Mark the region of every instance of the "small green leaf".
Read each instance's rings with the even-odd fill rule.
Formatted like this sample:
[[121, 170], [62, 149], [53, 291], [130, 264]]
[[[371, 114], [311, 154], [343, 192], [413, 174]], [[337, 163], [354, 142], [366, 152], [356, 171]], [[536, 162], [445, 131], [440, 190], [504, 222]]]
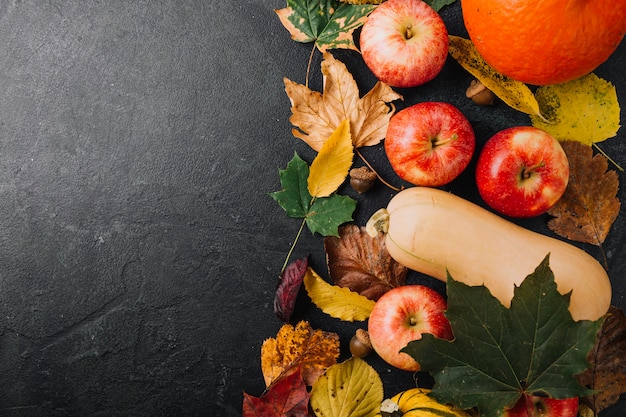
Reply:
[[308, 190], [307, 181], [309, 174], [309, 167], [307, 163], [299, 157], [296, 153], [284, 170], [279, 170], [280, 179], [282, 187], [281, 191], [270, 193], [270, 196], [284, 209], [288, 216], [295, 218], [301, 218], [305, 217], [310, 209], [312, 198]]
[[312, 233], [319, 233], [324, 236], [332, 236], [339, 237], [338, 227], [342, 224], [353, 220], [352, 215], [356, 207], [357, 201], [348, 196], [343, 196], [334, 194], [328, 197], [315, 199], [306, 218], [306, 222], [308, 227]]
[[279, 171], [282, 190], [269, 194], [285, 211], [290, 218], [304, 218], [309, 230], [313, 233], [319, 233], [324, 236], [339, 236], [338, 227], [342, 224], [353, 220], [352, 215], [358, 202], [350, 197], [333, 194], [327, 197], [313, 198], [308, 191], [308, 178], [310, 170], [308, 164], [303, 160], [296, 153], [285, 169]]
[[434, 10], [438, 12], [444, 7], [451, 4], [455, 3], [456, 0], [425, 0], [425, 2], [431, 6]]
[[290, 33], [293, 40], [302, 43], [315, 42], [316, 47], [323, 53], [328, 49], [346, 49], [357, 50], [353, 37], [353, 32], [364, 23], [367, 16], [376, 6], [372, 5], [354, 5], [333, 0], [287, 0], [287, 7], [275, 11], [282, 24]]
[[594, 321], [573, 321], [569, 309], [569, 296], [558, 293], [547, 257], [515, 290], [510, 309], [505, 308], [484, 286], [470, 287], [449, 277], [447, 285], [448, 303], [447, 316], [451, 323], [455, 338], [452, 342], [425, 333], [420, 340], [410, 342], [403, 350], [420, 363], [421, 369], [430, 372], [436, 380], [432, 395], [441, 402], [453, 404], [463, 409], [477, 407], [483, 417], [497, 417], [504, 407], [512, 406], [523, 393], [537, 394], [560, 398], [589, 395], [590, 391], [578, 383], [574, 376], [584, 371], [589, 365], [585, 357], [592, 348], [604, 318]]

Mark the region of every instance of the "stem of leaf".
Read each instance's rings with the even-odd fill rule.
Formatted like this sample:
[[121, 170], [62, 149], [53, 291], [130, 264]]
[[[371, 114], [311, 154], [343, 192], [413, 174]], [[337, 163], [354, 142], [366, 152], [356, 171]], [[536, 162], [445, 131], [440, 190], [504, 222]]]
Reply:
[[624, 168], [622, 167], [618, 164], [610, 157], [595, 143], [593, 143], [593, 147], [611, 162], [620, 172], [624, 172]]
[[309, 83], [309, 79], [310, 71], [312, 64], [312, 60], [316, 49], [315, 42], [313, 42], [313, 46], [310, 54], [307, 66], [305, 84], [305, 85], [308, 89]]
[[281, 269], [281, 276], [282, 274], [286, 268], [289, 262], [289, 260], [292, 254], [306, 223], [306, 217], [304, 217], [302, 222], [295, 238], [290, 248], [285, 260]]
[[355, 148], [356, 153], [358, 154], [361, 159], [367, 166], [377, 177], [384, 185], [395, 191], [400, 191], [403, 189], [394, 186], [389, 183], [382, 178], [379, 174], [366, 159], [363, 155], [359, 150], [358, 148]]

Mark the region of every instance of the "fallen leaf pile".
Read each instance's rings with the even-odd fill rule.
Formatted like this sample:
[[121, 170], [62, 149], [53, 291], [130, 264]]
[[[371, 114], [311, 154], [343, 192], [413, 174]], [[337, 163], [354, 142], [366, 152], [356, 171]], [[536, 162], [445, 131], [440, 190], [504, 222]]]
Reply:
[[[287, 0], [287, 6], [275, 12], [295, 42], [312, 43], [313, 52], [321, 53], [322, 92], [312, 90], [305, 85], [284, 78], [284, 88], [291, 105], [292, 135], [318, 153], [309, 164], [296, 153], [284, 169], [279, 170], [281, 190], [269, 193], [289, 217], [303, 220], [280, 272], [274, 299], [274, 312], [283, 323], [275, 338], [264, 340], [261, 350], [261, 371], [266, 388], [259, 398], [244, 392], [243, 415], [267, 417], [288, 416], [347, 417], [380, 415], [384, 394], [381, 377], [364, 359], [352, 357], [339, 363], [341, 342], [337, 333], [314, 328], [305, 319], [291, 324], [296, 301], [304, 289], [313, 307], [335, 319], [350, 322], [366, 322], [378, 298], [391, 289], [406, 284], [408, 270], [389, 257], [382, 234], [372, 237], [352, 219], [359, 201], [339, 193], [345, 183], [356, 180], [355, 157], [362, 158], [368, 175], [366, 186], [354, 188], [362, 199], [377, 174], [358, 148], [380, 146], [397, 103], [405, 98], [385, 83], [378, 82], [362, 96], [354, 76], [329, 50], [340, 48], [359, 54], [353, 35], [382, 0]], [[452, 342], [426, 335], [404, 347], [435, 380], [434, 387], [423, 392], [431, 401], [469, 410], [472, 416], [495, 417], [504, 406], [512, 406], [522, 394], [539, 393], [557, 397], [580, 396], [580, 417], [594, 416], [614, 404], [626, 390], [626, 316], [615, 306], [599, 321], [573, 321], [569, 312], [569, 296], [557, 292], [548, 258], [516, 288], [510, 309], [505, 307], [483, 286], [469, 287], [450, 276], [446, 285], [449, 318], [456, 338]], [[620, 109], [614, 85], [592, 74], [569, 83], [533, 88], [498, 73], [484, 61], [470, 40], [450, 35], [449, 55], [507, 106], [529, 116], [529, 123], [552, 134], [561, 142], [570, 163], [570, 182], [561, 200], [549, 210], [548, 229], [566, 239], [602, 247], [620, 211], [618, 173], [608, 168], [611, 161], [596, 144], [615, 136], [620, 126]], [[322, 235], [327, 267], [327, 279], [312, 268], [307, 257], [290, 262], [291, 253], [305, 225], [312, 234]], [[436, 11], [456, 0], [427, 0]]]

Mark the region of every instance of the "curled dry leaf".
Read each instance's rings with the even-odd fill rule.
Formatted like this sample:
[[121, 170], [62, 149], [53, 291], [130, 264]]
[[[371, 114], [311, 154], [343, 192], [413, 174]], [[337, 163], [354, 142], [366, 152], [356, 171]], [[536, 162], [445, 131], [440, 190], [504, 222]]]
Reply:
[[289, 264], [282, 273], [280, 281], [275, 294], [274, 305], [274, 310], [279, 319], [285, 322], [289, 322], [294, 309], [298, 293], [308, 266], [308, 258], [304, 257], [297, 260]]
[[616, 196], [619, 188], [619, 181], [616, 171], [607, 171], [608, 165], [607, 159], [599, 154], [594, 155], [591, 147], [572, 141], [565, 141], [561, 143], [568, 157], [570, 168], [570, 178], [566, 191], [559, 201], [547, 213], [555, 217], [548, 222], [548, 227], [556, 233], [568, 239], [600, 246], [604, 241], [612, 225], [619, 213], [621, 204]]
[[349, 119], [352, 142], [355, 147], [372, 146], [378, 144], [384, 139], [389, 121], [395, 108], [387, 103], [403, 98], [386, 84], [379, 82], [366, 94], [360, 99], [358, 85], [345, 65], [327, 52], [321, 66], [323, 77], [323, 93], [311, 90], [306, 86], [284, 78], [285, 90], [290, 100], [292, 114], [290, 121], [294, 127], [292, 131], [293, 135], [307, 143], [310, 147], [319, 152], [324, 143], [345, 119]]
[[300, 321], [294, 326], [285, 323], [277, 334], [276, 338], [270, 338], [264, 341], [261, 350], [261, 367], [265, 382], [268, 387], [274, 383], [299, 369], [307, 386], [311, 386], [326, 369], [336, 363], [339, 353], [339, 336], [335, 333], [318, 330], [314, 330], [307, 321]]
[[612, 306], [597, 338], [596, 343], [587, 358], [592, 365], [583, 373], [577, 377], [580, 383], [592, 389], [597, 390], [596, 394], [581, 398], [581, 402], [591, 408], [596, 415], [602, 410], [614, 404], [619, 398], [622, 393], [626, 392], [626, 317], [623, 311]]
[[339, 237], [325, 237], [324, 246], [326, 252], [329, 275], [335, 284], [347, 288], [372, 300], [376, 300], [383, 294], [392, 288], [405, 284], [407, 269], [392, 259], [386, 249], [384, 236], [381, 232], [374, 238], [370, 237], [364, 228], [353, 224], [349, 224], [339, 227]]

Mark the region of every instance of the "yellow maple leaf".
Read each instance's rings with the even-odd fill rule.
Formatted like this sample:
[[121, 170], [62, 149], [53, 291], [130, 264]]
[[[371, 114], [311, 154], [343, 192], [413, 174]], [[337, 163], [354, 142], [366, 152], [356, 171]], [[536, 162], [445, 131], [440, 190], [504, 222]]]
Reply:
[[598, 77], [593, 73], [570, 82], [540, 87], [535, 93], [543, 114], [547, 120], [531, 116], [533, 126], [543, 129], [561, 141], [568, 140], [578, 141], [588, 146], [615, 136], [620, 127], [620, 109], [615, 88], [612, 84]]
[[456, 36], [449, 35], [449, 53], [462, 67], [476, 78], [486, 87], [504, 102], [511, 107], [526, 114], [534, 115], [541, 119], [540, 107], [533, 93], [527, 85], [519, 81], [510, 78], [498, 72], [486, 62], [478, 52], [471, 40]]
[[372, 417], [378, 414], [384, 395], [382, 382], [378, 373], [362, 359], [353, 357], [344, 362], [330, 367], [324, 375], [320, 377], [312, 387], [310, 401], [312, 407], [318, 417], [326, 416], [333, 417], [350, 417], [355, 416]]
[[285, 323], [277, 334], [276, 338], [269, 338], [264, 341], [261, 348], [261, 368], [264, 378], [267, 387], [282, 378], [300, 369], [306, 385], [311, 386], [327, 368], [335, 364], [340, 352], [339, 336], [335, 333], [327, 332], [313, 329], [307, 321], [300, 321], [294, 326]]
[[314, 197], [327, 197], [337, 190], [340, 185], [344, 182], [352, 165], [354, 153], [350, 132], [350, 123], [346, 118], [326, 141], [310, 166], [310, 171], [307, 182], [309, 193]]
[[305, 275], [304, 280], [305, 288], [313, 303], [324, 312], [332, 317], [345, 321], [363, 321], [368, 318], [376, 302], [346, 288], [330, 284], [325, 281], [309, 266]]
[[388, 85], [379, 81], [372, 89], [361, 98], [356, 81], [343, 63], [333, 57], [331, 53], [325, 52], [321, 66], [323, 77], [323, 92], [318, 92], [285, 78], [285, 90], [290, 100], [292, 114], [289, 120], [295, 128], [291, 130], [295, 137], [304, 141], [316, 151], [320, 151], [324, 143], [345, 119], [349, 119], [353, 145], [357, 148], [376, 145], [384, 139], [389, 121], [395, 109], [391, 102], [403, 98]]

